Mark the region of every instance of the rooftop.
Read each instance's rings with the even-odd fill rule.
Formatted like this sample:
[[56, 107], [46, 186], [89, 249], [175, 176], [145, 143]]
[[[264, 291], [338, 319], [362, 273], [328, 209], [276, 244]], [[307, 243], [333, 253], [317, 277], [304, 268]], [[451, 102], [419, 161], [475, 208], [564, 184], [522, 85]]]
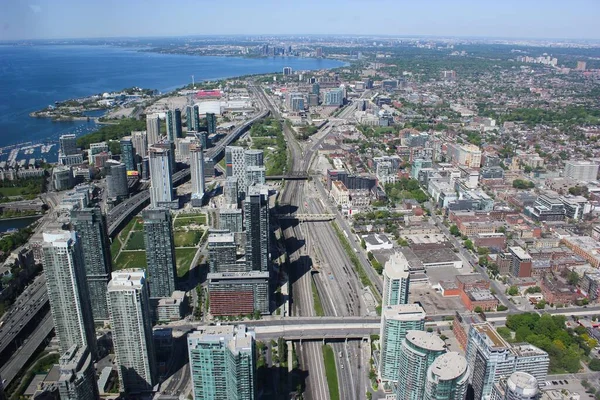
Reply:
[[430, 371], [441, 379], [446, 381], [458, 378], [464, 375], [468, 368], [467, 361], [459, 352], [448, 352], [436, 358], [430, 367]]
[[426, 314], [422, 307], [418, 304], [403, 304], [399, 305], [387, 306], [382, 310], [382, 316], [386, 319], [398, 320], [405, 321], [405, 320], [410, 321], [422, 319], [425, 319]]
[[484, 339], [487, 345], [496, 348], [503, 348], [507, 349], [511, 347], [497, 332], [492, 325], [486, 322], [481, 324], [474, 324], [471, 329], [475, 329]]
[[436, 335], [435, 334], [422, 331], [412, 330], [408, 330], [406, 336], [406, 340], [411, 343], [417, 347], [430, 351], [444, 351], [445, 347], [445, 342]]
[[407, 278], [409, 274], [408, 271], [409, 268], [408, 261], [405, 256], [401, 253], [394, 253], [385, 264], [384, 273], [387, 276], [392, 279], [398, 279]]

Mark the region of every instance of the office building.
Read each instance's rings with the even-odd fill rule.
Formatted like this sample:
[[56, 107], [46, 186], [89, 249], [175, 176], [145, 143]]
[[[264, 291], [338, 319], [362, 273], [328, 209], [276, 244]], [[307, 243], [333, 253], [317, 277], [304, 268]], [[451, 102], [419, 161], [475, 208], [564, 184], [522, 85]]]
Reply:
[[74, 345], [88, 348], [95, 359], [96, 355], [96, 342], [95, 329], [83, 262], [81, 244], [78, 240], [75, 232], [63, 231], [43, 232], [42, 252], [43, 256], [43, 265], [46, 276], [46, 284], [56, 335], [59, 341], [60, 353], [65, 353]]
[[292, 75], [293, 72], [292, 67], [284, 67], [283, 70], [283, 75], [285, 76]]
[[74, 209], [71, 214], [71, 221], [78, 236], [80, 241], [83, 255], [83, 262], [91, 304], [93, 315], [95, 321], [103, 321], [108, 319], [108, 311], [106, 303], [106, 288], [109, 280], [109, 276], [111, 269], [111, 260], [110, 247], [107, 230], [106, 219], [99, 208]]
[[143, 158], [147, 156], [148, 146], [148, 142], [147, 135], [146, 131], [134, 131], [131, 136], [133, 145], [134, 151], [138, 158]]
[[217, 122], [216, 115], [213, 113], [206, 113], [207, 127], [207, 132], [210, 136], [210, 134], [215, 134], [217, 130]]
[[399, 362], [399, 377], [402, 377], [402, 382], [398, 386], [397, 400], [422, 400], [424, 396], [428, 368], [434, 363], [435, 359], [445, 353], [445, 343], [437, 335], [417, 330], [411, 330], [407, 332], [402, 345]]
[[600, 164], [592, 161], [580, 160], [570, 160], [565, 162], [564, 176], [571, 178], [575, 180], [587, 182], [596, 181]]
[[398, 377], [400, 354], [402, 347], [402, 343], [406, 335], [409, 330], [424, 330], [424, 323], [426, 315], [422, 307], [417, 304], [400, 304], [402, 305], [383, 306], [381, 316], [380, 340], [381, 346], [379, 368], [379, 376], [382, 381], [398, 381]]
[[383, 272], [383, 291], [382, 306], [384, 307], [389, 305], [408, 304], [409, 285], [410, 283], [408, 262], [405, 256], [401, 253], [394, 253], [386, 263]]
[[149, 208], [142, 211], [142, 216], [144, 223], [144, 238], [146, 251], [147, 265], [147, 278], [149, 291], [151, 298], [169, 297], [176, 289], [176, 279], [177, 275], [176, 271], [175, 254], [171, 215], [169, 210], [164, 208]]
[[237, 178], [238, 186], [238, 198], [243, 198], [246, 185], [245, 181], [246, 177], [245, 152], [243, 148], [238, 146], [227, 146], [225, 149], [226, 177], [233, 177]]
[[239, 272], [211, 273], [207, 274], [209, 297], [209, 302], [211, 314], [216, 315], [248, 315], [257, 311], [264, 315], [269, 313], [269, 272], [250, 271], [248, 272]]
[[201, 207], [205, 192], [204, 158], [203, 148], [201, 146], [193, 144], [190, 148], [190, 165], [192, 189], [191, 198], [192, 207]]
[[94, 400], [99, 399], [99, 393], [95, 375], [94, 364], [92, 357], [87, 347], [80, 347], [74, 344], [68, 351], [61, 355], [59, 362], [60, 375], [57, 381], [57, 385], [61, 400]]
[[250, 186], [244, 204], [244, 216], [246, 223], [245, 229], [247, 238], [246, 247], [246, 261], [248, 270], [259, 271], [269, 271], [269, 244], [270, 240], [269, 220], [268, 187], [264, 186]]
[[190, 372], [192, 381], [193, 397], [197, 400], [254, 400], [256, 388], [255, 377], [255, 355], [254, 332], [247, 330], [244, 325], [229, 326], [209, 326], [201, 327], [187, 336]]
[[222, 230], [227, 230], [233, 233], [243, 232], [243, 218], [241, 209], [225, 208], [221, 208], [219, 211], [219, 223], [218, 227]]
[[232, 176], [231, 177], [227, 177], [223, 189], [225, 204], [234, 205], [238, 205], [239, 199], [238, 195], [239, 191], [238, 186], [239, 188], [238, 179]]
[[111, 280], [108, 285], [107, 295], [115, 357], [121, 391], [130, 395], [151, 392], [153, 387], [157, 382], [157, 373], [155, 363], [155, 356], [149, 302], [148, 288], [143, 269], [131, 269], [113, 272]]
[[563, 221], [565, 219], [566, 213], [565, 205], [559, 196], [551, 192], [549, 192], [540, 194], [531, 207], [525, 207], [525, 214], [529, 216], [536, 221], [541, 222]]
[[546, 381], [549, 362], [548, 354], [537, 347], [527, 344], [521, 344], [512, 346], [498, 334], [494, 327], [490, 323], [472, 324], [468, 334], [466, 358], [471, 372], [470, 382], [474, 390], [475, 398], [489, 400], [494, 386], [502, 377], [508, 377], [514, 372], [525, 372], [531, 374], [540, 382]]
[[537, 379], [533, 376], [524, 372], [515, 372], [508, 377], [502, 377], [499, 381], [495, 383], [490, 400], [535, 400], [539, 399], [540, 393]]
[[178, 200], [174, 194], [172, 180], [171, 151], [165, 148], [153, 146], [149, 150], [150, 177], [151, 181], [150, 193], [151, 207], [157, 207], [178, 208]]
[[518, 246], [513, 246], [508, 248], [509, 252], [511, 256], [511, 274], [515, 277], [531, 277], [532, 271], [532, 257], [522, 248]]
[[208, 238], [209, 270], [211, 273], [234, 272], [236, 271], [237, 251], [237, 247], [233, 233], [211, 233]]
[[75, 155], [79, 153], [77, 146], [77, 139], [75, 134], [64, 134], [59, 137], [59, 149], [60, 155], [65, 156]]
[[427, 380], [425, 386], [425, 400], [464, 400], [468, 386], [469, 370], [466, 359], [459, 352], [448, 352], [436, 358], [427, 371]]
[[244, 151], [245, 164], [246, 168], [249, 167], [260, 167], [264, 166], [264, 154], [263, 150], [253, 149], [249, 149]]
[[160, 120], [158, 115], [148, 115], [146, 119], [147, 144], [150, 147], [154, 144], [159, 142], [161, 138], [160, 127]]
[[129, 193], [127, 178], [127, 169], [125, 165], [115, 160], [107, 160], [104, 165], [104, 168], [106, 177], [107, 197], [110, 199], [121, 200], [127, 197]]
[[59, 165], [52, 169], [52, 180], [55, 190], [59, 191], [68, 190], [74, 187], [75, 181], [73, 175], [72, 167]]

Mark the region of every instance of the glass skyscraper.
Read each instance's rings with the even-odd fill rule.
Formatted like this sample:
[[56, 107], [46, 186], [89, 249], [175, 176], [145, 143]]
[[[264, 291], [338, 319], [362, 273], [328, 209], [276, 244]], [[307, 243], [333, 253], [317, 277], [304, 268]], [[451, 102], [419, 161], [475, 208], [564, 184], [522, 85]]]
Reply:
[[244, 216], [246, 223], [246, 261], [248, 270], [262, 271], [265, 272], [269, 271], [269, 216], [268, 193], [268, 187], [260, 185], [249, 187], [244, 206]]
[[408, 262], [402, 253], [394, 253], [386, 263], [383, 272], [383, 291], [382, 306], [404, 304], [408, 304], [409, 284], [409, 279]]
[[425, 387], [425, 400], [464, 400], [468, 386], [469, 370], [466, 359], [459, 352], [448, 352], [437, 357], [427, 371], [427, 379]]
[[195, 400], [253, 400], [255, 396], [255, 355], [254, 332], [248, 331], [244, 325], [234, 326], [211, 326], [201, 327], [196, 331], [188, 335], [188, 341], [189, 363]]
[[170, 297], [172, 293], [176, 290], [176, 274], [175, 252], [172, 225], [172, 218], [169, 210], [164, 208], [148, 208], [142, 212], [142, 217], [144, 221], [144, 233], [147, 263], [147, 278], [149, 285], [149, 293], [152, 298], [157, 298]]
[[92, 310], [95, 321], [103, 321], [108, 319], [108, 311], [106, 303], [106, 288], [109, 280], [109, 276], [111, 269], [111, 261], [110, 248], [107, 231], [106, 220], [102, 212], [99, 208], [86, 208], [74, 210], [71, 214], [71, 221], [79, 237], [81, 244], [83, 256], [83, 263], [85, 270]]

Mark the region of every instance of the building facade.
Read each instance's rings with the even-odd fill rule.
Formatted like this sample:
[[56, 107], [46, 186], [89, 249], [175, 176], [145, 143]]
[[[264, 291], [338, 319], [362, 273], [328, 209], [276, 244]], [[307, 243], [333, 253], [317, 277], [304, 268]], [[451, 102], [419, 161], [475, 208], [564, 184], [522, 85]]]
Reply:
[[246, 234], [247, 238], [246, 245], [246, 257], [247, 269], [251, 271], [260, 271], [264, 272], [269, 271], [269, 244], [270, 240], [269, 219], [268, 187], [262, 186], [251, 186], [244, 205], [244, 215], [246, 223]]
[[202, 207], [202, 202], [204, 197], [205, 189], [204, 159], [203, 147], [196, 145], [192, 145], [190, 149], [190, 165], [192, 189], [191, 200], [192, 206]]
[[150, 191], [151, 207], [162, 207], [177, 208], [177, 199], [174, 193], [173, 188], [172, 175], [173, 169], [170, 149], [162, 147], [150, 147], [149, 152], [150, 174], [151, 184]]
[[425, 391], [424, 400], [464, 400], [468, 386], [469, 370], [466, 359], [459, 352], [448, 352], [436, 358], [427, 371], [427, 380], [425, 386]]
[[144, 238], [146, 251], [147, 265], [147, 278], [150, 296], [153, 298], [170, 297], [172, 293], [176, 290], [176, 278], [177, 276], [175, 258], [175, 252], [172, 225], [172, 218], [169, 210], [164, 208], [147, 208], [142, 213], [142, 217], [144, 221]]
[[61, 400], [95, 400], [99, 398], [99, 394], [94, 367], [93, 359], [87, 347], [80, 347], [73, 345], [66, 353], [62, 354], [59, 360], [60, 375], [57, 382], [58, 389]]
[[406, 257], [401, 253], [394, 253], [386, 263], [383, 272], [383, 289], [382, 308], [389, 305], [408, 304], [408, 297], [410, 280], [409, 275], [409, 266]]

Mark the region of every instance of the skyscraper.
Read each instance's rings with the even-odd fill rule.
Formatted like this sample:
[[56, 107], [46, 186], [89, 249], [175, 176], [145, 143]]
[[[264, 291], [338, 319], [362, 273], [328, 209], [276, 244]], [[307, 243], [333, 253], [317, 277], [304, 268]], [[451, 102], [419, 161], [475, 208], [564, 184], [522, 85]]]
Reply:
[[540, 382], [545, 382], [549, 365], [549, 358], [547, 353], [537, 347], [527, 344], [521, 344], [512, 346], [497, 333], [493, 326], [487, 323], [473, 324], [469, 330], [466, 356], [471, 372], [470, 381], [477, 399], [489, 399], [494, 386], [502, 377], [506, 377], [517, 371], [531, 374]]
[[129, 192], [128, 189], [127, 174], [127, 170], [125, 165], [115, 160], [107, 160], [104, 165], [105, 174], [106, 174], [107, 195], [109, 199], [113, 199], [120, 200], [127, 197]]
[[216, 115], [213, 113], [206, 113], [207, 126], [207, 130], [208, 134], [215, 134], [216, 132], [217, 122]]
[[77, 146], [77, 140], [75, 134], [65, 134], [60, 136], [59, 141], [59, 152], [64, 156], [74, 155], [79, 153]]
[[133, 131], [131, 136], [134, 149], [135, 153], [139, 159], [143, 158], [147, 156], [148, 146], [148, 140], [146, 131]]
[[491, 397], [491, 400], [538, 400], [540, 393], [537, 378], [525, 372], [515, 372], [508, 377], [502, 377], [494, 386]]
[[469, 371], [466, 359], [459, 352], [448, 352], [436, 358], [427, 371], [427, 380], [425, 386], [425, 400], [464, 400], [468, 385]]
[[106, 301], [106, 289], [109, 279], [109, 275], [111, 268], [111, 261], [110, 248], [107, 231], [106, 220], [99, 208], [74, 209], [71, 214], [71, 221], [78, 236], [81, 244], [83, 256], [83, 261], [93, 314], [95, 321], [103, 321], [108, 319], [108, 311]]
[[409, 330], [423, 330], [426, 315], [422, 307], [417, 304], [403, 304], [383, 307], [381, 315], [380, 341], [381, 345], [379, 368], [379, 377], [384, 381], [398, 381], [399, 362], [402, 343], [406, 335]]
[[172, 110], [168, 110], [165, 114], [166, 122], [167, 140], [170, 142], [174, 142], [176, 137], [175, 130], [175, 116], [173, 111]]
[[108, 285], [108, 303], [114, 347], [121, 391], [130, 394], [142, 393], [151, 391], [157, 379], [153, 338], [149, 304], [148, 288], [143, 269], [131, 269], [113, 272], [111, 280]]
[[182, 130], [182, 121], [181, 110], [178, 108], [174, 110], [173, 130], [174, 132], [175, 138], [181, 138], [183, 137]]
[[246, 186], [245, 180], [246, 176], [245, 153], [243, 148], [238, 146], [227, 146], [225, 149], [226, 177], [235, 177], [238, 181], [238, 196], [242, 199], [245, 195], [242, 190], [245, 190]]
[[[248, 166], [246, 169], [246, 183], [247, 187], [254, 185], [261, 185], [265, 184], [266, 180], [266, 170], [264, 166]], [[245, 189], [246, 193], [248, 192], [248, 189]]]
[[389, 305], [408, 304], [409, 284], [408, 262], [402, 253], [394, 253], [386, 263], [383, 272], [383, 276], [384, 280], [383, 285], [383, 290], [382, 307]]
[[125, 136], [120, 141], [121, 157], [121, 161], [125, 166], [128, 171], [132, 171], [136, 170], [135, 153], [133, 142], [131, 136]]
[[399, 375], [401, 382], [398, 386], [397, 400], [423, 400], [424, 394], [427, 372], [429, 368], [437, 357], [441, 356], [446, 351], [444, 341], [434, 334], [416, 330], [407, 331], [401, 350], [399, 364]]
[[248, 270], [261, 271], [269, 271], [269, 238], [270, 240], [269, 222], [268, 187], [264, 186], [250, 186], [248, 192], [244, 206], [244, 215], [246, 223], [246, 234], [247, 238], [246, 245], [246, 261]]
[[60, 375], [57, 382], [61, 400], [94, 400], [99, 399], [99, 395], [94, 368], [93, 359], [87, 347], [78, 347], [75, 343], [66, 353], [62, 354], [59, 360]]
[[232, 176], [231, 177], [227, 177], [225, 182], [223, 191], [224, 195], [225, 204], [233, 205], [238, 206], [238, 195], [239, 191], [238, 186], [238, 179]]
[[230, 326], [213, 326], [199, 327], [198, 330], [188, 335], [188, 344], [190, 372], [192, 381], [194, 400], [253, 400], [255, 396], [255, 356], [254, 331], [248, 331], [244, 325]]
[[190, 149], [190, 161], [191, 179], [192, 187], [191, 200], [192, 206], [201, 207], [205, 191], [204, 161], [203, 148], [198, 145], [192, 145]]
[[178, 204], [178, 199], [174, 196], [172, 178], [171, 154], [169, 149], [154, 146], [149, 149], [150, 176], [151, 182], [150, 193], [151, 203], [152, 207], [162, 207], [177, 208]]
[[209, 262], [209, 272], [213, 273], [226, 272], [231, 272], [237, 270], [236, 266], [237, 256], [237, 247], [233, 233], [214, 233], [209, 235], [208, 240]]
[[188, 105], [186, 108], [186, 112], [187, 128], [188, 132], [198, 132], [200, 128], [199, 107], [196, 105]]
[[253, 149], [247, 149], [244, 153], [245, 164], [246, 168], [254, 166], [255, 167], [260, 167], [264, 166], [264, 154], [263, 150]]
[[42, 246], [44, 270], [46, 274], [47, 291], [56, 333], [59, 340], [60, 352], [65, 353], [74, 345], [89, 348], [94, 359], [96, 355], [96, 340], [93, 317], [85, 275], [81, 245], [78, 240], [75, 232], [63, 231], [43, 232], [43, 242]]
[[148, 146], [150, 146], [160, 141], [160, 118], [156, 115], [148, 115], [146, 121], [147, 142]]
[[142, 213], [142, 217], [144, 221], [144, 235], [146, 251], [147, 265], [147, 277], [150, 296], [154, 298], [169, 297], [176, 289], [176, 278], [177, 276], [175, 258], [175, 252], [172, 228], [172, 218], [169, 210], [164, 208], [147, 208]]

